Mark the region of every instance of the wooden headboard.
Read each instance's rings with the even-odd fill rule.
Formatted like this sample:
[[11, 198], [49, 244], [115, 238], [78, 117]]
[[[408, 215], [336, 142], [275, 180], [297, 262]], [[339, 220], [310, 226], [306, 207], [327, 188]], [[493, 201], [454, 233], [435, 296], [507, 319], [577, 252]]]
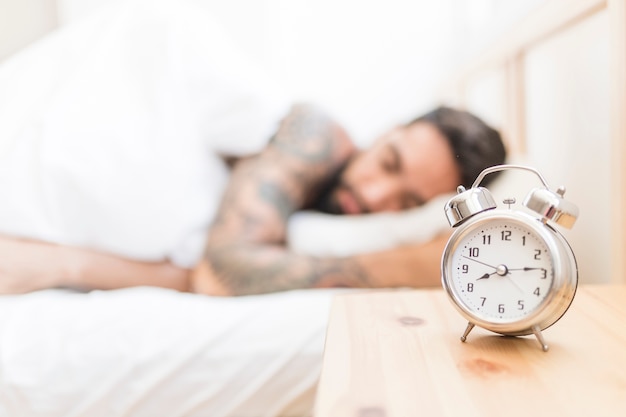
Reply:
[[463, 107], [476, 113], [501, 129], [513, 159], [520, 160], [539, 169], [553, 188], [563, 183], [567, 188], [566, 198], [579, 206], [580, 216], [572, 231], [563, 232], [570, 241], [578, 259], [581, 283], [626, 283], [626, 191], [626, 22], [626, 2], [622, 0], [548, 0], [517, 24], [509, 28], [495, 43], [457, 70], [441, 91], [442, 103]]

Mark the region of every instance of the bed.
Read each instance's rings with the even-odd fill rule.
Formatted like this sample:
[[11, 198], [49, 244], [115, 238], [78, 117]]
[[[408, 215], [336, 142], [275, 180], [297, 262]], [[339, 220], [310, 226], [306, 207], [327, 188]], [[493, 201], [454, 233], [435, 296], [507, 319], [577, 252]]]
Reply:
[[[182, 267], [192, 267], [200, 255], [207, 215], [216, 209], [216, 200], [227, 179], [225, 166], [208, 155], [207, 146], [227, 155], [245, 155], [259, 149], [284, 112], [284, 100], [267, 91], [270, 86], [225, 46], [226, 40], [209, 16], [171, 1], [132, 1], [122, 8], [104, 8], [90, 18], [51, 34], [0, 66], [0, 190], [0, 234], [86, 247], [145, 261], [168, 259]], [[334, 295], [350, 290], [307, 290], [234, 298], [219, 298], [148, 287], [119, 290], [82, 292], [65, 289], [50, 289], [23, 295], [0, 296], [0, 416], [171, 416], [254, 417], [305, 416], [310, 413], [321, 362], [329, 304]], [[322, 256], [342, 256], [426, 241], [448, 228], [442, 211], [445, 195], [423, 207], [400, 214], [381, 214], [345, 219], [308, 212], [297, 213], [289, 222], [288, 243], [293, 251]], [[216, 122], [206, 126], [198, 115], [214, 112]], [[218, 142], [204, 143], [200, 136], [220, 137]], [[172, 227], [151, 227], [166, 218]], [[182, 137], [191, 142], [184, 147], [175, 146]]]

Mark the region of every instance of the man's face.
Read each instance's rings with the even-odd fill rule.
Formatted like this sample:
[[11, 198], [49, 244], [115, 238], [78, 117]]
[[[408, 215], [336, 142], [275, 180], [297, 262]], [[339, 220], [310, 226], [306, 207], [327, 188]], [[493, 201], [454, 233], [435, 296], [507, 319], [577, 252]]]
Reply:
[[335, 185], [324, 198], [323, 207], [328, 211], [338, 214], [358, 214], [388, 211], [397, 211], [421, 205], [439, 194], [454, 191], [460, 182], [460, 173], [447, 140], [433, 125], [425, 122], [418, 122], [406, 127], [395, 128], [378, 139], [370, 149], [361, 152], [350, 161], [340, 175]]

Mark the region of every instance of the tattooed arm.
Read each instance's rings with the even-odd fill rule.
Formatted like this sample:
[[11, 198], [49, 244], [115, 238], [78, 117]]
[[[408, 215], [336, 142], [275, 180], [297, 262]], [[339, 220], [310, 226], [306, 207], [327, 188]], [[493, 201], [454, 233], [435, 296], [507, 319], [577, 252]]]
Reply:
[[202, 292], [239, 295], [319, 286], [348, 285], [350, 280], [364, 280], [357, 265], [349, 260], [324, 260], [287, 252], [285, 245], [287, 220], [292, 213], [310, 204], [328, 180], [338, 172], [355, 150], [345, 131], [319, 111], [310, 106], [295, 106], [282, 123], [274, 138], [260, 155], [238, 162], [234, 169], [215, 222], [210, 231], [205, 258], [194, 275], [196, 290]]
[[[432, 253], [427, 249], [440, 250], [442, 241], [425, 246], [347, 258], [318, 258], [289, 252], [285, 246], [287, 220], [292, 213], [307, 206], [316, 198], [327, 181], [334, 176], [356, 151], [346, 133], [335, 123], [320, 112], [308, 106], [296, 106], [282, 124], [274, 139], [260, 155], [241, 162], [235, 167], [215, 222], [210, 231], [205, 257], [192, 276], [192, 284], [197, 292], [221, 295], [237, 295], [261, 293], [301, 288], [340, 286], [358, 287], [415, 285], [415, 267], [421, 267]], [[439, 276], [437, 270], [430, 278]]]

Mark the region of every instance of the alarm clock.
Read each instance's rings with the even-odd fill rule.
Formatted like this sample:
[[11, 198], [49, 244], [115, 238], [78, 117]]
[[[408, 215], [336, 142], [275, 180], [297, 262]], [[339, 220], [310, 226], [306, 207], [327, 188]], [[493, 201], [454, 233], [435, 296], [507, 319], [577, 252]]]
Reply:
[[[578, 216], [578, 208], [563, 198], [566, 190], [563, 186], [552, 192], [544, 178], [535, 168], [517, 165], [496, 165], [481, 172], [470, 189], [459, 186], [456, 195], [446, 203], [444, 210], [450, 225], [455, 229], [446, 245], [441, 260], [442, 284], [451, 301], [468, 323], [460, 341], [464, 342], [475, 325], [502, 335], [519, 336], [534, 334], [545, 352], [549, 348], [541, 332], [558, 321], [568, 309], [575, 296], [578, 280], [577, 263], [571, 247], [554, 225], [571, 228]], [[523, 202], [523, 207], [517, 207], [513, 198], [504, 199], [502, 207], [498, 206], [488, 189], [479, 186], [485, 176], [502, 170], [522, 170], [536, 174], [543, 186], [531, 190]]]

